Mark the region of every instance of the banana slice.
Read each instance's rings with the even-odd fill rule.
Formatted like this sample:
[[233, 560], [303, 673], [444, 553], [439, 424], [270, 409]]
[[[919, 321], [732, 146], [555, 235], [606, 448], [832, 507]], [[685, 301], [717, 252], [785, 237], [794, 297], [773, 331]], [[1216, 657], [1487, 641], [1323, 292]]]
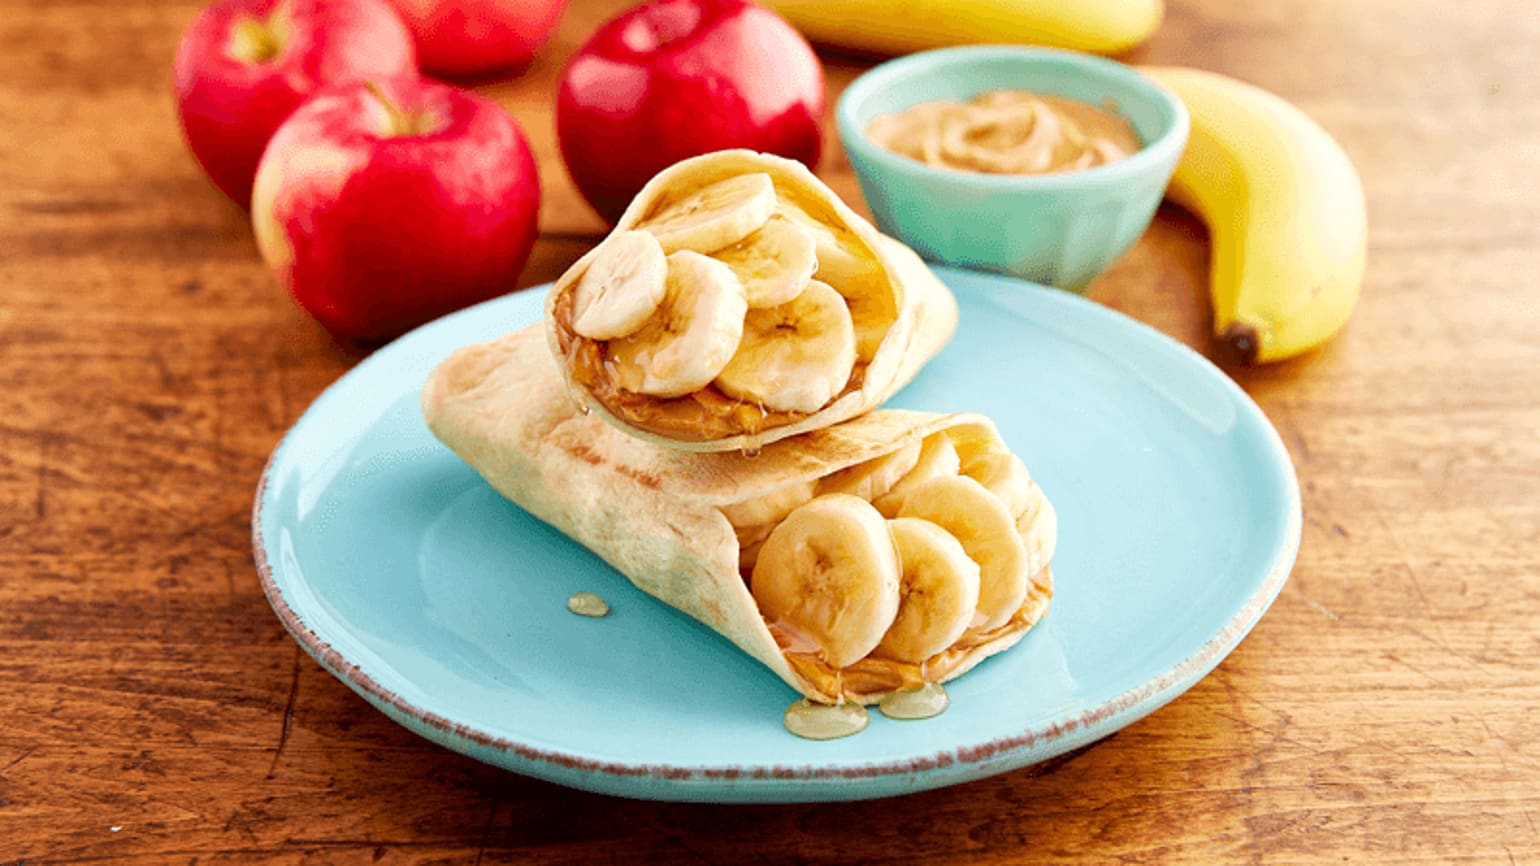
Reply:
[[950, 436], [943, 431], [930, 435], [923, 441], [919, 457], [914, 467], [897, 481], [887, 493], [873, 500], [873, 504], [885, 517], [892, 518], [897, 516], [904, 500], [916, 487], [932, 478], [956, 476], [959, 470], [960, 458]]
[[879, 292], [858, 292], [844, 295], [851, 317], [856, 339], [856, 353], [858, 358], [869, 362], [875, 355], [877, 350], [896, 318], [896, 313]]
[[739, 565], [740, 572], [747, 572], [751, 574], [757, 562], [759, 553], [765, 540], [760, 539], [746, 543], [740, 540]]
[[978, 481], [1005, 504], [1007, 511], [1019, 517], [1031, 503], [1035, 485], [1022, 461], [1010, 452], [990, 446], [971, 456], [960, 467], [961, 473]]
[[813, 499], [815, 495], [815, 480], [810, 479], [783, 486], [771, 492], [747, 501], [721, 506], [720, 510], [733, 526], [740, 529], [779, 522], [793, 510]]
[[865, 501], [847, 494], [820, 497], [790, 513], [762, 543], [749, 585], [761, 612], [769, 621], [809, 638], [818, 646], [824, 662], [841, 669], [865, 657], [875, 649], [891, 625], [899, 607], [899, 560], [885, 520]]
[[738, 243], [716, 252], [713, 256], [731, 267], [744, 285], [749, 306], [753, 308], [766, 308], [778, 306], [794, 299], [807, 287], [818, 265], [814, 236], [809, 230], [778, 214], [772, 216], [761, 228]]
[[739, 546], [739, 571], [752, 571], [757, 559], [759, 550], [774, 528], [792, 511], [814, 498], [814, 481], [810, 479], [791, 484], [751, 500], [719, 508], [733, 526]]
[[813, 413], [825, 406], [848, 382], [856, 359], [856, 340], [844, 299], [834, 290], [822, 282], [812, 281], [805, 290], [790, 302], [773, 308], [748, 310], [736, 352], [714, 383], [727, 396], [780, 411]]
[[734, 529], [740, 548], [740, 552], [748, 548], [757, 548], [769, 535], [779, 521], [742, 526]]
[[1052, 560], [1057, 540], [1057, 512], [1035, 483], [1032, 486], [1032, 500], [1027, 507], [1016, 519], [1017, 529], [1025, 544], [1029, 555], [1028, 573], [1035, 575]]
[[607, 360], [620, 387], [631, 392], [675, 398], [703, 388], [719, 375], [736, 352], [741, 339], [747, 306], [741, 283], [727, 266], [698, 252], [682, 251], [669, 255], [665, 297], [653, 317], [636, 333], [607, 343]]
[[876, 654], [893, 660], [918, 664], [955, 643], [964, 634], [974, 618], [980, 595], [980, 567], [965, 551], [961, 543], [942, 527], [923, 519], [899, 518], [889, 522], [888, 526], [897, 547], [901, 566], [900, 605], [895, 619], [880, 643]]
[[958, 539], [967, 553], [980, 567], [980, 595], [974, 628], [980, 631], [990, 630], [1008, 622], [1025, 601], [1030, 577], [1028, 552], [1011, 515], [1000, 500], [972, 478], [955, 475], [931, 479], [917, 486], [905, 500], [899, 512], [900, 517], [916, 517], [936, 523]]
[[[881, 271], [871, 275], [842, 283], [842, 292], [851, 311], [858, 342], [858, 358], [870, 360], [898, 317], [898, 312], [889, 293], [884, 288]], [[930, 274], [928, 265], [908, 246], [884, 235], [879, 238], [881, 244], [890, 257], [907, 261], [908, 270], [917, 274]]]
[[711, 184], [668, 206], [646, 220], [638, 227], [653, 234], [668, 254], [686, 249], [704, 253], [711, 253], [741, 241], [765, 225], [776, 207], [776, 195], [770, 176], [764, 173], [751, 173], [737, 176]]
[[822, 478], [817, 483], [818, 494], [842, 493], [853, 495], [870, 502], [875, 500], [888, 492], [896, 482], [916, 465], [922, 449], [922, 442], [915, 441], [896, 452], [843, 469]]
[[624, 231], [616, 234], [603, 244], [573, 290], [572, 330], [581, 336], [595, 340], [607, 340], [629, 335], [640, 329], [654, 313], [664, 297], [668, 266], [662, 247], [650, 233], [641, 231]]
[[884, 279], [880, 266], [876, 258], [860, 250], [851, 236], [838, 234], [823, 221], [814, 217], [794, 201], [783, 199], [777, 205], [777, 212], [791, 222], [808, 230], [814, 238], [819, 278], [839, 290], [848, 285], [852, 286]]
[[778, 524], [779, 520], [735, 529], [735, 533], [739, 544], [739, 566], [740, 572], [751, 572], [757, 561], [759, 551], [770, 534]]

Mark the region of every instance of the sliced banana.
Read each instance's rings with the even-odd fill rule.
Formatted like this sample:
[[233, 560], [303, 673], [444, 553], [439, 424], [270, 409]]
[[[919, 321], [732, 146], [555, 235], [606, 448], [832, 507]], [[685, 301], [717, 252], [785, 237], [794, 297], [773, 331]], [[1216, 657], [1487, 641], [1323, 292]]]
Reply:
[[883, 280], [883, 274], [878, 259], [862, 250], [853, 235], [838, 233], [825, 222], [812, 216], [797, 203], [783, 198], [776, 207], [779, 213], [792, 222], [809, 230], [814, 238], [819, 278], [840, 290], [849, 285], [856, 285]]
[[1035, 483], [1032, 486], [1032, 500], [1027, 507], [1016, 519], [1017, 529], [1025, 544], [1029, 557], [1028, 573], [1034, 575], [1050, 563], [1055, 550], [1057, 538], [1057, 512]]
[[843, 469], [822, 478], [817, 483], [818, 494], [841, 493], [854, 495], [869, 502], [877, 499], [889, 491], [895, 483], [916, 465], [922, 449], [922, 442], [915, 441], [896, 452]]
[[642, 327], [657, 309], [665, 294], [668, 265], [663, 249], [654, 236], [644, 231], [623, 231], [615, 234], [601, 246], [573, 290], [572, 330], [583, 337], [595, 340], [608, 340], [633, 334]]
[[873, 501], [874, 506], [886, 517], [896, 517], [906, 496], [918, 486], [932, 478], [958, 475], [960, 460], [957, 450], [950, 436], [942, 431], [930, 435], [923, 440], [920, 455], [914, 467], [896, 482], [888, 492]]
[[735, 354], [714, 382], [728, 396], [779, 411], [810, 413], [818, 411], [845, 388], [856, 360], [856, 339], [844, 299], [833, 288], [814, 280], [795, 299], [774, 308], [749, 310], [742, 327], [742, 337]]
[[780, 521], [772, 521], [763, 523], [734, 527], [735, 535], [739, 543], [740, 550], [751, 547], [756, 547], [766, 539]]
[[1019, 517], [1032, 501], [1034, 484], [1023, 462], [1013, 454], [999, 447], [986, 447], [962, 462], [960, 469], [961, 473], [977, 480], [1000, 499], [1011, 514]]
[[834, 668], [843, 668], [867, 656], [879, 644], [898, 612], [900, 568], [895, 546], [885, 521], [869, 503], [850, 495], [821, 496], [793, 511], [772, 531], [759, 550], [749, 585], [761, 612], [771, 623], [779, 623], [811, 639], [819, 648], [822, 659]]
[[[842, 292], [850, 308], [858, 342], [858, 356], [864, 360], [870, 360], [897, 320], [898, 312], [880, 269], [875, 275], [845, 283]], [[935, 279], [922, 259], [908, 246], [883, 234], [878, 240], [890, 257], [906, 264], [909, 273]]]
[[900, 518], [889, 521], [888, 526], [897, 547], [901, 568], [899, 609], [895, 619], [880, 643], [876, 654], [893, 660], [918, 664], [947, 648], [961, 638], [973, 621], [980, 596], [980, 567], [967, 553], [957, 538], [935, 523], [917, 518]]
[[698, 252], [682, 251], [669, 255], [665, 297], [653, 317], [636, 333], [607, 343], [607, 362], [619, 387], [632, 392], [664, 397], [676, 397], [694, 392], [711, 383], [733, 357], [742, 335], [747, 306], [741, 283], [727, 266]]
[[761, 539], [747, 543], [740, 540], [739, 561], [739, 571], [752, 573], [757, 561], [759, 552], [763, 545], [765, 539]]
[[746, 501], [722, 506], [718, 508], [735, 528], [745, 528], [778, 522], [796, 508], [814, 498], [816, 480], [808, 479], [783, 486], [770, 492]]
[[931, 479], [917, 486], [906, 498], [899, 512], [900, 517], [917, 517], [938, 524], [958, 539], [970, 558], [979, 564], [981, 584], [978, 613], [972, 628], [984, 632], [1004, 624], [1019, 610], [1025, 600], [1030, 578], [1028, 553], [1011, 515], [1000, 500], [972, 478], [955, 475]]
[[714, 257], [731, 267], [744, 285], [749, 305], [752, 309], [778, 306], [794, 299], [807, 287], [818, 265], [815, 241], [810, 230], [776, 213], [759, 229], [738, 243], [715, 252]]
[[778, 524], [779, 520], [735, 529], [739, 547], [739, 570], [751, 572], [757, 560], [759, 550], [769, 535]]
[[856, 338], [856, 350], [858, 358], [868, 362], [874, 357], [881, 343], [888, 333], [896, 318], [896, 313], [879, 292], [846, 294], [846, 303], [850, 313]]
[[[846, 298], [857, 337], [857, 358], [870, 362], [897, 317], [897, 309], [887, 300], [887, 278], [879, 261], [873, 254], [863, 249], [855, 235], [837, 232], [827, 224], [811, 215], [796, 202], [782, 198], [778, 205], [778, 213], [788, 220], [811, 231], [815, 241], [818, 279], [832, 286]], [[915, 255], [900, 243], [886, 238], [885, 244]]]
[[770, 176], [764, 173], [752, 173], [737, 176], [711, 184], [664, 208], [644, 221], [639, 227], [653, 234], [668, 253], [684, 250], [711, 253], [741, 241], [765, 225], [776, 206], [776, 195]]

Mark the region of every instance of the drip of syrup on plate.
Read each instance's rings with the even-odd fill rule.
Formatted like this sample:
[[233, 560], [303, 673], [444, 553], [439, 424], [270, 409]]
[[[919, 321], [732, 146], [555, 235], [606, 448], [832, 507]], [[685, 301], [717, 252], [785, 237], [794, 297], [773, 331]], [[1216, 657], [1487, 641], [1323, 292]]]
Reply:
[[783, 722], [787, 730], [794, 735], [811, 740], [829, 740], [853, 735], [865, 729], [869, 723], [870, 717], [866, 709], [859, 703], [849, 702], [834, 705], [814, 703], [804, 698], [791, 704], [784, 713]]
[[582, 591], [571, 595], [567, 602], [567, 607], [570, 612], [586, 617], [599, 618], [606, 616], [610, 611], [610, 607], [604, 599], [592, 592]]
[[915, 720], [932, 718], [939, 715], [948, 708], [950, 701], [945, 688], [939, 683], [927, 683], [919, 688], [898, 690], [883, 697], [879, 704], [879, 710], [889, 718], [899, 720]]

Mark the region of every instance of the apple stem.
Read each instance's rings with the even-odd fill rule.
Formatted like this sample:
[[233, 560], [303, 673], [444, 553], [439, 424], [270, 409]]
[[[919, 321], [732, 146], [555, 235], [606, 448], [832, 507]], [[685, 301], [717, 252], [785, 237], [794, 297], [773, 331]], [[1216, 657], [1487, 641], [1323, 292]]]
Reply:
[[391, 133], [399, 135], [405, 125], [404, 114], [396, 103], [388, 97], [376, 81], [364, 81], [364, 86], [368, 91], [385, 109], [390, 119]]
[[381, 105], [385, 110], [389, 119], [389, 126], [385, 134], [391, 137], [420, 135], [432, 132], [438, 125], [434, 117], [427, 112], [410, 112], [404, 110], [386, 94], [383, 88], [375, 81], [367, 80], [362, 83], [368, 91]]
[[278, 2], [266, 18], [246, 16], [237, 21], [232, 29], [228, 50], [230, 55], [247, 63], [264, 64], [277, 59], [282, 53], [289, 39], [289, 21], [285, 2]]

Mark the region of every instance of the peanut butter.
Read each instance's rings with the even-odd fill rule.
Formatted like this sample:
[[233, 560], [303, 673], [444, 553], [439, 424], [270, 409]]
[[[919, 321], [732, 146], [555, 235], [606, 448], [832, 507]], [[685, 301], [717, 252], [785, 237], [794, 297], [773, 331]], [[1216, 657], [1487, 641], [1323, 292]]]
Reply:
[[934, 101], [916, 104], [899, 113], [875, 117], [867, 128], [867, 136], [880, 147], [935, 167], [991, 174], [1045, 174], [1080, 170], [1121, 160], [1138, 151], [1143, 145], [1128, 121], [1110, 109], [1062, 97], [1016, 90], [997, 90], [980, 94], [966, 102]]

